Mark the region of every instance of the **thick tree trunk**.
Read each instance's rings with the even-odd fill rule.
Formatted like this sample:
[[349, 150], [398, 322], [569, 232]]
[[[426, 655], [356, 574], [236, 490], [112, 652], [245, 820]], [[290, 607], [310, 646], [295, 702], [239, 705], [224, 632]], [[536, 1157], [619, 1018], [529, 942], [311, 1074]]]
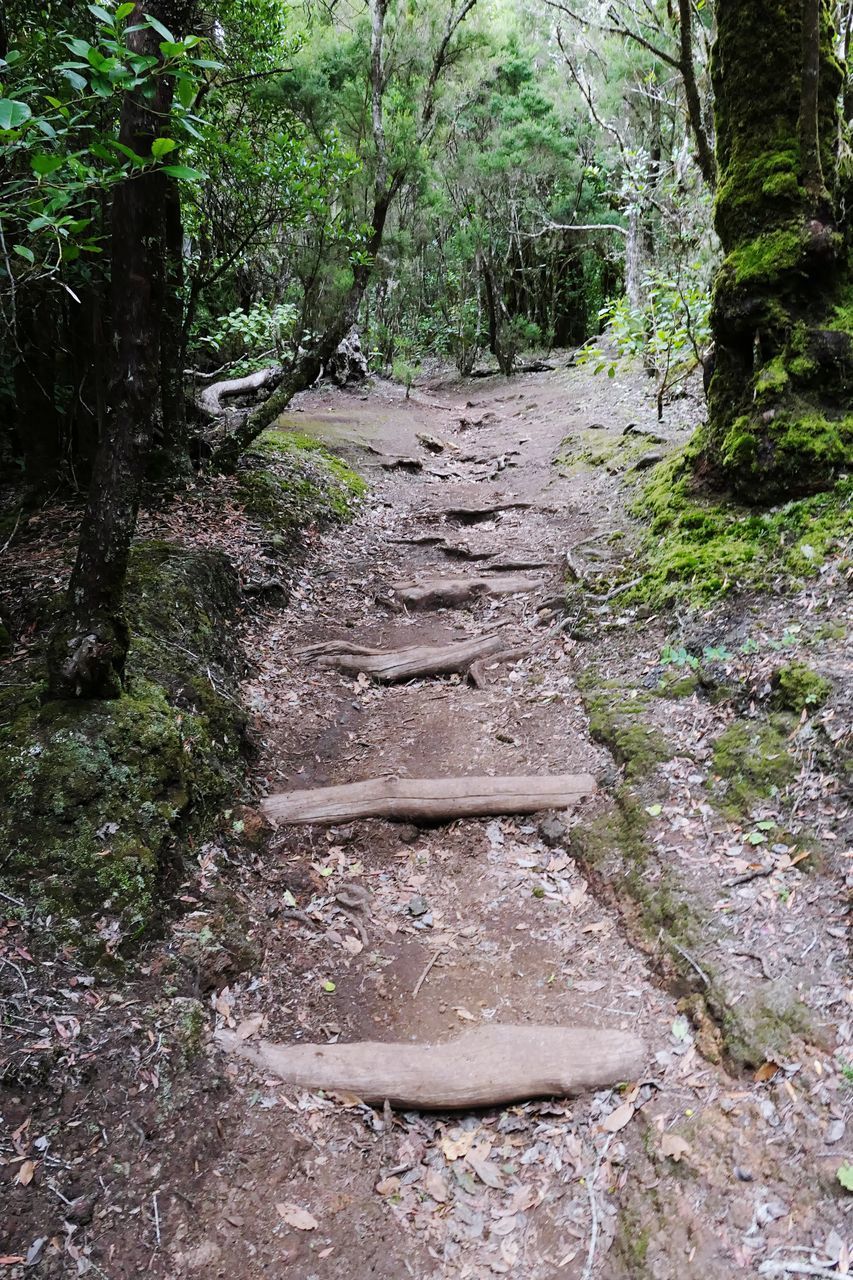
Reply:
[[718, 31], [712, 66], [716, 100], [719, 181], [715, 218], [725, 257], [715, 285], [712, 320], [716, 350], [715, 372], [710, 386], [708, 427], [695, 450], [694, 464], [698, 478], [754, 502], [774, 501], [828, 487], [853, 458], [853, 418], [849, 413], [853, 368], [853, 278], [838, 194], [839, 104], [842, 76], [837, 60], [831, 6], [823, 0], [816, 11], [810, 0], [718, 0]]
[[188, 476], [191, 469], [189, 460], [184, 385], [183, 296], [184, 272], [183, 245], [183, 226], [179, 188], [176, 180], [169, 178], [165, 184], [164, 221], [164, 256], [165, 276], [164, 303], [160, 339], [160, 414], [155, 427], [154, 452], [148, 468], [149, 477], [154, 481], [172, 484]]
[[[127, 179], [116, 189], [112, 215], [112, 315], [114, 351], [107, 423], [94, 465], [91, 487], [64, 613], [52, 637], [49, 659], [50, 692], [55, 697], [118, 697], [130, 637], [121, 605], [129, 553], [137, 516], [141, 484], [152, 443], [159, 389], [161, 324], [164, 299], [164, 249], [163, 216], [167, 179], [155, 168]], [[165, 76], [156, 80], [154, 97], [146, 98], [138, 91], [125, 94], [119, 138], [139, 155], [150, 155], [152, 143], [170, 114], [172, 84]], [[131, 17], [140, 28], [129, 37], [138, 53], [158, 57], [161, 37], [142, 22], [144, 11], [168, 22], [166, 5], [151, 3]]]

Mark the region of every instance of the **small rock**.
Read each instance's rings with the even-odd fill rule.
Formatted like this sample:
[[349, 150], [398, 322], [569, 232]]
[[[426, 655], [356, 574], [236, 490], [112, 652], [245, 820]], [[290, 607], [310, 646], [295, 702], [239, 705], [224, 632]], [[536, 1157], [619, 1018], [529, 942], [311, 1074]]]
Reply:
[[538, 822], [538, 832], [541, 839], [547, 847], [552, 848], [563, 845], [566, 839], [567, 829], [564, 821], [555, 815], [547, 815]]
[[740, 1166], [734, 1166], [734, 1174], [738, 1181], [745, 1182], [750, 1182], [754, 1180], [754, 1175], [747, 1169]]
[[660, 452], [651, 452], [640, 457], [634, 465], [634, 471], [641, 471], [649, 469], [655, 466], [663, 460], [665, 455]]
[[426, 915], [429, 910], [428, 902], [420, 895], [414, 895], [409, 901], [407, 905], [407, 909], [412, 916], [417, 918]]

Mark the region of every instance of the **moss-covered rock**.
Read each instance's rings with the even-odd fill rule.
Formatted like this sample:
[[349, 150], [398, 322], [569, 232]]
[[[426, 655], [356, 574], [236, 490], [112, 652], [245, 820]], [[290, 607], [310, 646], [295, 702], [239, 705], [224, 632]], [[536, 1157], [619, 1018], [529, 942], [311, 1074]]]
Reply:
[[794, 777], [798, 766], [788, 750], [787, 737], [792, 727], [791, 721], [780, 714], [769, 721], [736, 720], [716, 738], [713, 748], [713, 767], [725, 801], [739, 813], [747, 812], [755, 802], [781, 792]]
[[816, 709], [824, 704], [832, 693], [832, 684], [805, 663], [796, 661], [783, 665], [773, 675], [774, 701], [779, 707], [797, 714]]
[[239, 477], [240, 497], [247, 511], [276, 534], [292, 537], [299, 529], [313, 523], [322, 524], [349, 519], [366, 490], [365, 482], [341, 460], [316, 440], [298, 433], [269, 430], [256, 441], [247, 455]]

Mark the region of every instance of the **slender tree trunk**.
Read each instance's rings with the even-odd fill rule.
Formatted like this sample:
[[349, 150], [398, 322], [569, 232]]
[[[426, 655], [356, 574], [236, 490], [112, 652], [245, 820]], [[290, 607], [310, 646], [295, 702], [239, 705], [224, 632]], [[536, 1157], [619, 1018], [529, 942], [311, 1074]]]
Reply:
[[[77, 558], [71, 576], [65, 612], [52, 636], [49, 659], [50, 692], [54, 697], [119, 697], [129, 638], [122, 606], [129, 553], [137, 516], [142, 480], [151, 447], [159, 388], [160, 341], [164, 293], [164, 243], [162, 211], [167, 194], [167, 179], [155, 168], [127, 179], [116, 189], [112, 214], [112, 316], [114, 351], [107, 422], [94, 464], [89, 500], [81, 528]], [[140, 155], [150, 155], [152, 144], [170, 115], [171, 85], [167, 77], [159, 77], [151, 99], [137, 89], [124, 95], [119, 139]], [[151, 2], [131, 15], [131, 24], [140, 28], [129, 37], [138, 53], [159, 58], [160, 36], [142, 22], [145, 11], [168, 22], [167, 6]]]
[[712, 319], [717, 359], [709, 393], [709, 424], [693, 456], [698, 478], [756, 502], [777, 500], [827, 487], [853, 461], [853, 418], [850, 414], [850, 388], [853, 383], [853, 285], [849, 238], [838, 193], [840, 67], [836, 59], [832, 11], [828, 1], [781, 0], [717, 0], [718, 33], [713, 56], [719, 175], [715, 222], [726, 257], [715, 285]]
[[679, 67], [684, 88], [688, 117], [696, 144], [696, 162], [709, 188], [713, 190], [716, 184], [716, 163], [711, 143], [706, 129], [702, 101], [697, 82], [693, 50], [692, 27], [693, 19], [692, 0], [678, 0], [679, 16]]

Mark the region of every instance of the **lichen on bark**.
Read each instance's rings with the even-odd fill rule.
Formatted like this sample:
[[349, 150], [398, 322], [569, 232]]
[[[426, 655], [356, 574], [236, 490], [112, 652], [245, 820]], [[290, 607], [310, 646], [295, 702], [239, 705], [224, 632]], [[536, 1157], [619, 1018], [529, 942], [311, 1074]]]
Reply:
[[717, 10], [718, 31], [712, 62], [720, 180], [715, 203], [715, 223], [725, 256], [715, 284], [712, 317], [716, 354], [709, 398], [709, 421], [694, 456], [697, 478], [757, 504], [812, 492], [830, 487], [853, 458], [853, 416], [848, 412], [853, 381], [853, 330], [846, 304], [853, 291], [853, 265], [841, 215], [845, 193], [840, 169], [838, 100], [843, 74], [835, 54], [833, 17], [827, 0], [804, 8], [801, 0], [720, 0]]

